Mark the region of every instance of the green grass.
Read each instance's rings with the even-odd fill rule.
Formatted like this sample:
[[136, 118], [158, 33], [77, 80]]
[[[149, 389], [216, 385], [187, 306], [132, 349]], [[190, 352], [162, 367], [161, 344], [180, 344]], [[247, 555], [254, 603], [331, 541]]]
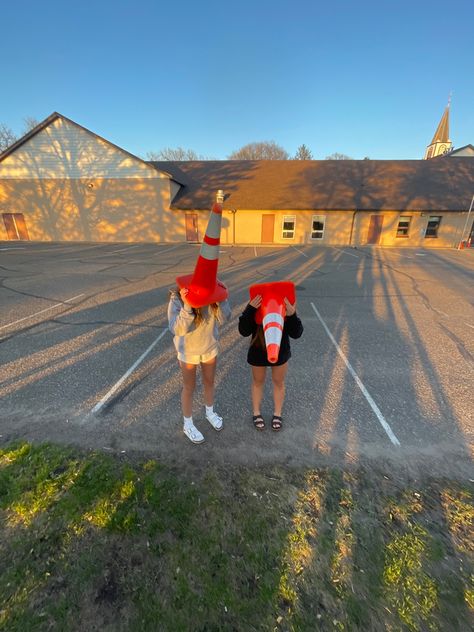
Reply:
[[216, 467], [207, 465], [202, 472], [174, 469], [154, 461], [138, 462], [117, 456], [75, 450], [57, 446], [21, 443], [0, 448], [0, 630], [203, 630], [467, 630], [474, 614], [473, 517], [472, 492], [463, 485], [448, 480], [399, 481], [361, 469], [354, 470]]

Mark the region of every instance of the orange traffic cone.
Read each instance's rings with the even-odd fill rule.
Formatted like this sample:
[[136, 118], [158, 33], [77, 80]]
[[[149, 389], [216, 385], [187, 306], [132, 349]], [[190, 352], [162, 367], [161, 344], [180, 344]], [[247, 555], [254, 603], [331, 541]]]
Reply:
[[250, 287], [250, 299], [252, 300], [255, 296], [260, 294], [262, 297], [262, 303], [255, 315], [255, 323], [263, 325], [267, 356], [270, 363], [275, 364], [278, 359], [286, 310], [284, 300], [285, 296], [293, 304], [295, 301], [295, 288], [293, 283], [288, 281], [282, 281], [273, 283], [257, 284]]
[[193, 274], [177, 277], [176, 281], [179, 288], [188, 288], [187, 299], [191, 306], [197, 308], [216, 302], [223, 302], [228, 296], [228, 291], [224, 284], [217, 279], [217, 273], [220, 243], [222, 212], [222, 205], [214, 202], [210, 215], [205, 235], [195, 269]]

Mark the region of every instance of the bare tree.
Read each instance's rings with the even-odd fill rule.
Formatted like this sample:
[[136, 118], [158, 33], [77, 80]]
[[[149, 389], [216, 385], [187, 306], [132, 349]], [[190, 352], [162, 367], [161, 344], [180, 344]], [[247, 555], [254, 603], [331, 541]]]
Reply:
[[273, 141], [264, 141], [258, 142], [250, 143], [231, 153], [227, 158], [231, 160], [286, 160], [290, 157], [287, 151]]
[[147, 153], [147, 159], [150, 161], [182, 161], [205, 160], [207, 159], [203, 156], [191, 149], [185, 149], [181, 147], [173, 148], [166, 147], [157, 152], [151, 151]]
[[4, 151], [17, 140], [17, 138], [12, 129], [0, 122], [0, 152]]
[[311, 151], [307, 148], [305, 144], [301, 144], [298, 148], [294, 158], [296, 160], [312, 160], [313, 158]]
[[25, 117], [23, 120], [24, 124], [23, 133], [23, 135], [35, 128], [41, 122], [36, 119], [37, 118], [31, 117]]
[[326, 156], [326, 160], [350, 160], [354, 159], [352, 158], [351, 157], [341, 153], [336, 152], [328, 156]]
[[[6, 149], [19, 139], [18, 138], [11, 128], [4, 124], [0, 122], [0, 153]], [[33, 117], [27, 117], [23, 118], [24, 126], [21, 136], [25, 135], [28, 132], [39, 124], [39, 121]]]

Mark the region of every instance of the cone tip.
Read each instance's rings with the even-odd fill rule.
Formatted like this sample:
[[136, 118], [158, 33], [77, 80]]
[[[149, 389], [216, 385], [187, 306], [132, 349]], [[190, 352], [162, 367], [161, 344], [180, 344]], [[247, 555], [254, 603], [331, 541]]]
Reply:
[[278, 359], [279, 353], [279, 349], [280, 349], [279, 345], [271, 343], [272, 344], [267, 345], [267, 357], [270, 363], [276, 363]]

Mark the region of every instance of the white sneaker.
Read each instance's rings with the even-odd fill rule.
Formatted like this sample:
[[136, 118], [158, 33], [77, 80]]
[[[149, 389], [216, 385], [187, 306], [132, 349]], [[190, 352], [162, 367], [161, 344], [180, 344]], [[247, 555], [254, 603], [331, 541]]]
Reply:
[[204, 442], [204, 437], [200, 431], [195, 427], [193, 423], [189, 424], [185, 424], [183, 428], [184, 434], [189, 438], [192, 443], [198, 444]]
[[223, 420], [214, 410], [212, 413], [208, 414], [206, 412], [206, 418], [216, 431], [218, 431], [222, 430], [223, 426]]

